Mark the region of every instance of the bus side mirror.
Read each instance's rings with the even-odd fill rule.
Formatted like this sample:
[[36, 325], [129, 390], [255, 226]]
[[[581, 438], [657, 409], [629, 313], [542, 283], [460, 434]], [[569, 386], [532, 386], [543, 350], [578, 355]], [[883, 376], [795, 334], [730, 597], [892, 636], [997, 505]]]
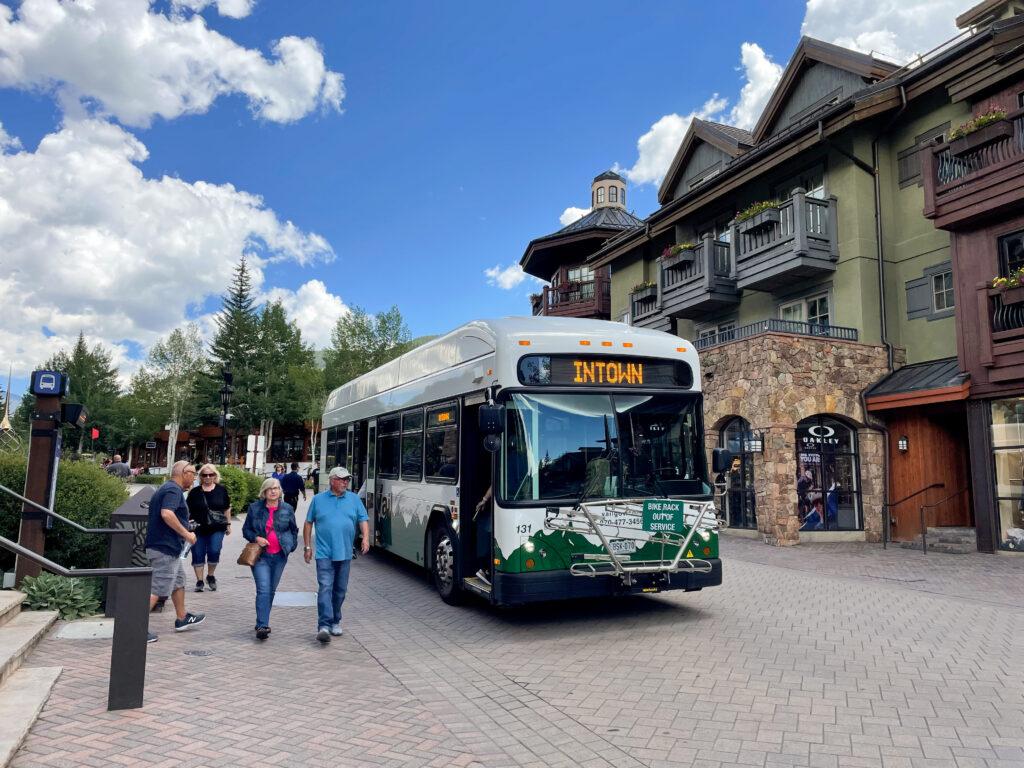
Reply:
[[731, 451], [725, 448], [714, 448], [712, 454], [712, 471], [716, 474], [727, 471], [732, 466], [733, 458]]
[[479, 410], [479, 429], [482, 434], [486, 436], [493, 435], [500, 435], [504, 432], [505, 412], [505, 406], [496, 404], [483, 404]]

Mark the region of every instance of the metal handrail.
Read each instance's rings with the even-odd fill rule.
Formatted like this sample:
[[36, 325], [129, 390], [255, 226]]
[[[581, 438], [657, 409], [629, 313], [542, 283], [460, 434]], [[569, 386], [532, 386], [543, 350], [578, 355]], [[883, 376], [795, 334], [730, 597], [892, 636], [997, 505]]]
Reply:
[[51, 509], [37, 503], [0, 484], [0, 491], [3, 491], [25, 503], [64, 523], [69, 525], [79, 531], [92, 534], [116, 534], [133, 533], [130, 529], [116, 528], [88, 528], [75, 521], [68, 518], [58, 513]]
[[108, 688], [108, 711], [143, 707], [143, 703], [152, 567], [100, 568], [66, 568], [31, 550], [0, 535], [0, 548], [31, 561], [48, 571], [67, 578], [108, 577], [124, 581], [119, 586], [115, 614]]
[[932, 504], [928, 504], [920, 506], [920, 532], [922, 539], [922, 546], [923, 554], [927, 555], [927, 528], [925, 524], [925, 510], [929, 508], [934, 508], [951, 500], [967, 492], [968, 489], [965, 487], [939, 501]]
[[887, 503], [883, 505], [883, 549], [887, 549], [887, 544], [890, 535], [891, 521], [891, 509], [929, 490], [936, 488], [944, 488], [946, 484], [941, 482], [931, 484], [912, 493], [895, 502]]

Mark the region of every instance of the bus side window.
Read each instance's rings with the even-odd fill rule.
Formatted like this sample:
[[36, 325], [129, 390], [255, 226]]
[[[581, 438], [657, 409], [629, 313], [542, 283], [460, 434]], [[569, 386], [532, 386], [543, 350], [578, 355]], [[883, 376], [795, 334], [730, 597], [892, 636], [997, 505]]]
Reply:
[[423, 436], [424, 416], [422, 410], [402, 413], [401, 460], [401, 480], [421, 481], [423, 476]]
[[458, 409], [456, 404], [451, 404], [438, 408], [427, 410], [427, 427], [425, 451], [425, 472], [428, 482], [441, 483], [454, 483], [458, 476]]
[[379, 477], [398, 477], [400, 461], [399, 440], [399, 416], [378, 419], [378, 453], [377, 460]]

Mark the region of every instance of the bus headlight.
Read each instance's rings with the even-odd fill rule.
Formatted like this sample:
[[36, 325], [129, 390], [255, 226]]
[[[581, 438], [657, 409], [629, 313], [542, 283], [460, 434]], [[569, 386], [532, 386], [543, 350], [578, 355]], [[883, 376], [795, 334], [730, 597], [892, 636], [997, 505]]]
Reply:
[[703, 529], [699, 529], [699, 533], [703, 540], [706, 542], [710, 540], [710, 536], [709, 532]]
[[524, 550], [529, 553], [533, 553], [535, 549], [535, 545], [533, 541], [527, 540], [523, 545]]

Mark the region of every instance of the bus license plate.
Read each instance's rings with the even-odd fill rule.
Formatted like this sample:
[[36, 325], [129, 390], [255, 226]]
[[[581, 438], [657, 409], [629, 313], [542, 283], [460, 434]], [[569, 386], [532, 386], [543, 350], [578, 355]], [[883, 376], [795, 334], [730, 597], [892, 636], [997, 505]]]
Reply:
[[609, 546], [612, 553], [618, 555], [628, 555], [636, 552], [636, 542], [630, 539], [620, 540], [613, 539], [609, 541]]

